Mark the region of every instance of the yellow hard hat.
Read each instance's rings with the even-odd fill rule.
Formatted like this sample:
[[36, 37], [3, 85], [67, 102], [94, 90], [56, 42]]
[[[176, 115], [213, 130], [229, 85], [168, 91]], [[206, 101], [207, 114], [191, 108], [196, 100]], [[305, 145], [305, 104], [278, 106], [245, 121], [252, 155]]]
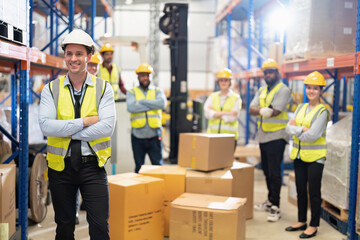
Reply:
[[112, 46], [110, 45], [112, 44], [107, 43], [101, 47], [100, 52], [101, 53], [108, 51], [113, 52], [114, 52], [114, 50]]
[[102, 60], [100, 55], [99, 52], [97, 52], [93, 55], [92, 56], [90, 60], [91, 63], [95, 63], [97, 64], [101, 63]]
[[261, 68], [263, 72], [266, 69], [275, 69], [279, 70], [278, 65], [274, 59], [270, 59], [270, 58], [268, 59], [263, 63]]
[[304, 84], [315, 85], [324, 86], [326, 85], [326, 81], [323, 75], [318, 72], [319, 71], [314, 71], [307, 76], [304, 81]]
[[147, 63], [144, 63], [140, 64], [136, 70], [137, 75], [139, 73], [153, 73], [153, 69], [151, 65]]
[[218, 80], [219, 78], [223, 78], [230, 79], [232, 78], [232, 72], [231, 70], [227, 68], [223, 68], [217, 75]]

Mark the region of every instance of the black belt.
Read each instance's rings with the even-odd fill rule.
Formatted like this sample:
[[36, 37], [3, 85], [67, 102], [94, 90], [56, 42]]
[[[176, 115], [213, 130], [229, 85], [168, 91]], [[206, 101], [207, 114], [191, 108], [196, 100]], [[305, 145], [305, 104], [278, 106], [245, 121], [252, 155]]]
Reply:
[[[81, 162], [84, 163], [95, 161], [97, 161], [97, 156], [93, 155], [89, 155], [87, 156], [82, 156], [81, 158]], [[66, 160], [70, 160], [70, 157], [66, 157]]]

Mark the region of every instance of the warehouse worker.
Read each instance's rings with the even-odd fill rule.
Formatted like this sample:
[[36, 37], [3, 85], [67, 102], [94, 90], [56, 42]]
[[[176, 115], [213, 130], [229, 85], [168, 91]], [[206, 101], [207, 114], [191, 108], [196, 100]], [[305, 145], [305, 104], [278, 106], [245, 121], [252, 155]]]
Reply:
[[102, 60], [100, 55], [97, 51], [96, 53], [92, 55], [90, 60], [87, 64], [87, 70], [90, 74], [94, 75], [98, 75], [97, 74], [99, 70], [99, 63], [100, 65]]
[[103, 59], [103, 63], [100, 66], [99, 72], [97, 76], [101, 78], [110, 83], [112, 87], [114, 92], [115, 100], [119, 99], [119, 88], [124, 95], [127, 91], [124, 85], [123, 81], [121, 77], [121, 69], [114, 64], [112, 63], [114, 50], [112, 46], [108, 43], [101, 47], [100, 52]]
[[[329, 113], [322, 103], [320, 103], [320, 97], [327, 82], [319, 72], [315, 71], [307, 76], [304, 81], [306, 88], [306, 96], [310, 102], [299, 105], [294, 114], [295, 118], [290, 120], [285, 130], [294, 138], [293, 146], [290, 158], [294, 160], [294, 166], [297, 192], [298, 218], [298, 222], [295, 224], [286, 228], [286, 231], [306, 230], [300, 236], [300, 238], [310, 238], [315, 236], [319, 225], [321, 208], [321, 183], [323, 170], [327, 152], [325, 139], [327, 123], [329, 118]], [[306, 224], [307, 220], [308, 198], [307, 200], [308, 191], [310, 196], [311, 218], [308, 228]]]
[[217, 75], [217, 83], [221, 91], [214, 92], [207, 99], [204, 106], [205, 117], [209, 119], [207, 133], [229, 133], [235, 135], [235, 147], [236, 147], [239, 134], [238, 133], [238, 122], [237, 118], [239, 113], [241, 109], [242, 103], [240, 96], [231, 90], [231, 85], [232, 73], [230, 69], [224, 68]]
[[264, 75], [266, 86], [261, 87], [252, 100], [249, 111], [251, 115], [258, 116], [258, 130], [256, 138], [259, 142], [261, 154], [261, 164], [266, 180], [268, 191], [268, 195], [267, 200], [263, 203], [255, 206], [255, 210], [266, 211], [270, 211], [266, 220], [273, 222], [280, 219], [280, 193], [282, 181], [281, 174], [281, 165], [285, 147], [288, 137], [285, 131], [286, 125], [288, 121], [288, 113], [286, 112], [287, 106], [291, 100], [291, 93], [288, 87], [281, 82], [277, 63], [272, 59], [268, 59], [263, 63], [262, 68]]
[[42, 91], [39, 114], [39, 122], [43, 134], [48, 137], [47, 148], [47, 154], [49, 183], [55, 215], [56, 229], [56, 239], [74, 239], [76, 204], [76, 195], [79, 188], [86, 207], [90, 238], [94, 240], [100, 240], [109, 239], [108, 223], [109, 213], [109, 192], [106, 172], [104, 166], [111, 154], [110, 139], [115, 123], [115, 105], [113, 91], [110, 84], [101, 79], [89, 74], [86, 70], [86, 65], [89, 61], [94, 50], [94, 44], [92, 38], [82, 30], [77, 29], [68, 34], [61, 45], [64, 51], [64, 60], [68, 69], [68, 73], [46, 85]]
[[153, 69], [148, 63], [141, 63], [136, 70], [137, 76], [138, 74], [139, 86], [128, 91], [126, 97], [127, 109], [131, 114], [131, 124], [132, 128], [131, 135], [131, 139], [133, 154], [135, 162], [135, 172], [138, 173], [138, 172], [145, 161], [145, 155], [148, 154], [153, 165], [162, 165], [163, 160], [162, 155], [162, 140], [161, 136], [162, 128], [161, 124], [162, 120], [162, 111], [166, 106], [166, 98], [163, 90], [157, 87], [150, 86], [150, 79]]

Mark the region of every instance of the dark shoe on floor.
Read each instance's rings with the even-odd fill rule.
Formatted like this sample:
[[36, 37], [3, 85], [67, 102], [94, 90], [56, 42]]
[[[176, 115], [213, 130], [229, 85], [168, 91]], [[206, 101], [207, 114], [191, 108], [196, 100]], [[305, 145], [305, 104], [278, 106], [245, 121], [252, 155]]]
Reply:
[[315, 237], [317, 233], [317, 229], [314, 233], [309, 235], [304, 233], [304, 232], [299, 236], [301, 239], [310, 238], [314, 237], [314, 235]]
[[76, 217], [75, 224], [78, 225], [79, 225], [79, 219], [80, 218]]
[[285, 231], [295, 231], [302, 230], [306, 230], [307, 226], [307, 224], [305, 224], [299, 227], [294, 227], [290, 226], [285, 229]]

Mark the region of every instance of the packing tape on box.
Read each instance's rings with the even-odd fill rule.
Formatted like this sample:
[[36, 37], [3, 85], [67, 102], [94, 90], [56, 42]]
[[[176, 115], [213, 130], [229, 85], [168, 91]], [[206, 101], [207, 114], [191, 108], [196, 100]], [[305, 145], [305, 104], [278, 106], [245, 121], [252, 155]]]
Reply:
[[196, 167], [196, 157], [192, 157], [191, 166], [191, 168], [195, 169]]
[[8, 240], [9, 238], [9, 224], [7, 223], [0, 223], [0, 240]]
[[196, 136], [193, 136], [192, 141], [192, 149], [195, 149], [196, 147]]

